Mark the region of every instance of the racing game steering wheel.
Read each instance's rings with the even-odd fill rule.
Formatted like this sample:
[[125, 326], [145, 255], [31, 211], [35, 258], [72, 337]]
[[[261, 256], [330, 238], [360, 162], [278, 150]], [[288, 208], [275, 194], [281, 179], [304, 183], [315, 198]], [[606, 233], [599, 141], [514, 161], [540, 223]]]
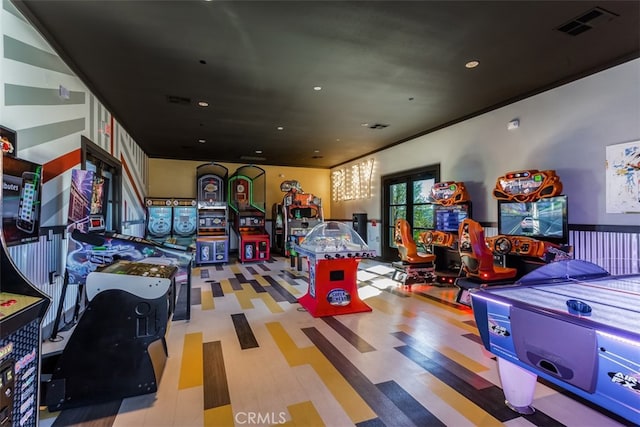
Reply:
[[506, 237], [500, 237], [495, 241], [494, 246], [494, 248], [495, 252], [496, 252], [503, 255], [509, 254], [512, 248], [512, 244], [510, 240]]

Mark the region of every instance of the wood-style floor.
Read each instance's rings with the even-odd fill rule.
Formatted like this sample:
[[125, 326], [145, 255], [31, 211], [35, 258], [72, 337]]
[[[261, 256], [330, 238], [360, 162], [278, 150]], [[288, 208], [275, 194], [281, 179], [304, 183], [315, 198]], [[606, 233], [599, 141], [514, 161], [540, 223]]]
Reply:
[[[312, 317], [296, 300], [307, 291], [307, 273], [290, 267], [288, 259], [275, 256], [269, 262], [204, 266], [192, 271], [191, 320], [173, 320], [168, 333], [169, 357], [157, 393], [104, 404], [52, 413], [42, 409], [39, 425], [43, 427], [64, 425], [148, 427], [173, 426], [297, 426], [301, 427], [494, 426], [552, 426], [599, 427], [625, 425], [625, 421], [548, 384], [538, 383], [534, 403], [536, 414], [522, 417], [505, 407], [495, 360], [481, 346], [471, 310], [455, 303], [455, 288], [420, 285], [405, 289], [391, 279], [392, 268], [386, 264], [363, 259], [358, 272], [360, 296], [374, 311], [319, 318]], [[187, 300], [183, 285], [176, 311], [183, 310]]]

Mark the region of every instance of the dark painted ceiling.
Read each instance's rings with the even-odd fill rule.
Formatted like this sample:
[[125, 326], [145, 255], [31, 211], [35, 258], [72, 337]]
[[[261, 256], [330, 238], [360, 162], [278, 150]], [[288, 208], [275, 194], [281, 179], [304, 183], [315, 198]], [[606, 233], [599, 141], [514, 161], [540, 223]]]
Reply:
[[[30, 0], [13, 2], [41, 32], [150, 157], [208, 161], [328, 168], [640, 56], [640, 2], [636, 1], [248, 1], [167, 1]], [[481, 62], [474, 70], [464, 68], [470, 59]], [[201, 99], [210, 103], [205, 109], [196, 105]]]

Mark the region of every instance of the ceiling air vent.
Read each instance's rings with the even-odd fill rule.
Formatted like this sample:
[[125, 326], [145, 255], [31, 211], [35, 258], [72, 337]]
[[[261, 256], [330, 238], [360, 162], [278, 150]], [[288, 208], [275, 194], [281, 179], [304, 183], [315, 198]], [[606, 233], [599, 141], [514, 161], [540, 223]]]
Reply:
[[167, 100], [169, 103], [181, 105], [190, 105], [191, 103], [191, 99], [189, 98], [177, 96], [167, 95]]
[[383, 129], [389, 126], [388, 124], [383, 124], [377, 123], [370, 126], [368, 127], [371, 129]]
[[246, 156], [244, 155], [240, 157], [241, 160], [250, 161], [265, 161], [266, 159], [266, 157], [254, 156]]
[[568, 22], [556, 28], [559, 31], [569, 35], [576, 36], [591, 29], [596, 25], [603, 22], [612, 20], [619, 15], [615, 14], [599, 7], [597, 7], [588, 11]]

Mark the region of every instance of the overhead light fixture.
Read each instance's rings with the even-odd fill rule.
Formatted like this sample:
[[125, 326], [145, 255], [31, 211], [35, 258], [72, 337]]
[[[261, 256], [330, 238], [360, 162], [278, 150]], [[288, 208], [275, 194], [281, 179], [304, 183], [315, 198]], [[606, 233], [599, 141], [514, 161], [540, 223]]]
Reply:
[[314, 153], [318, 153], [321, 151], [319, 149], [315, 149], [314, 152]]
[[210, 104], [206, 101], [199, 101], [197, 104], [198, 106], [203, 107], [208, 107], [209, 105]]
[[479, 61], [475, 60], [473, 60], [466, 63], [465, 66], [467, 69], [471, 69], [475, 68], [479, 65]]
[[363, 127], [367, 127], [370, 125], [367, 123], [361, 123], [361, 126]]
[[322, 87], [320, 86], [315, 86], [314, 85], [313, 90], [318, 91], [322, 90]]
[[284, 129], [284, 127], [280, 126], [278, 126], [277, 129], [278, 130], [280, 131]]
[[206, 141], [206, 139], [199, 139], [198, 142], [201, 143], [205, 143]]
[[257, 154], [261, 154], [264, 152], [261, 150], [255, 150], [255, 153]]

